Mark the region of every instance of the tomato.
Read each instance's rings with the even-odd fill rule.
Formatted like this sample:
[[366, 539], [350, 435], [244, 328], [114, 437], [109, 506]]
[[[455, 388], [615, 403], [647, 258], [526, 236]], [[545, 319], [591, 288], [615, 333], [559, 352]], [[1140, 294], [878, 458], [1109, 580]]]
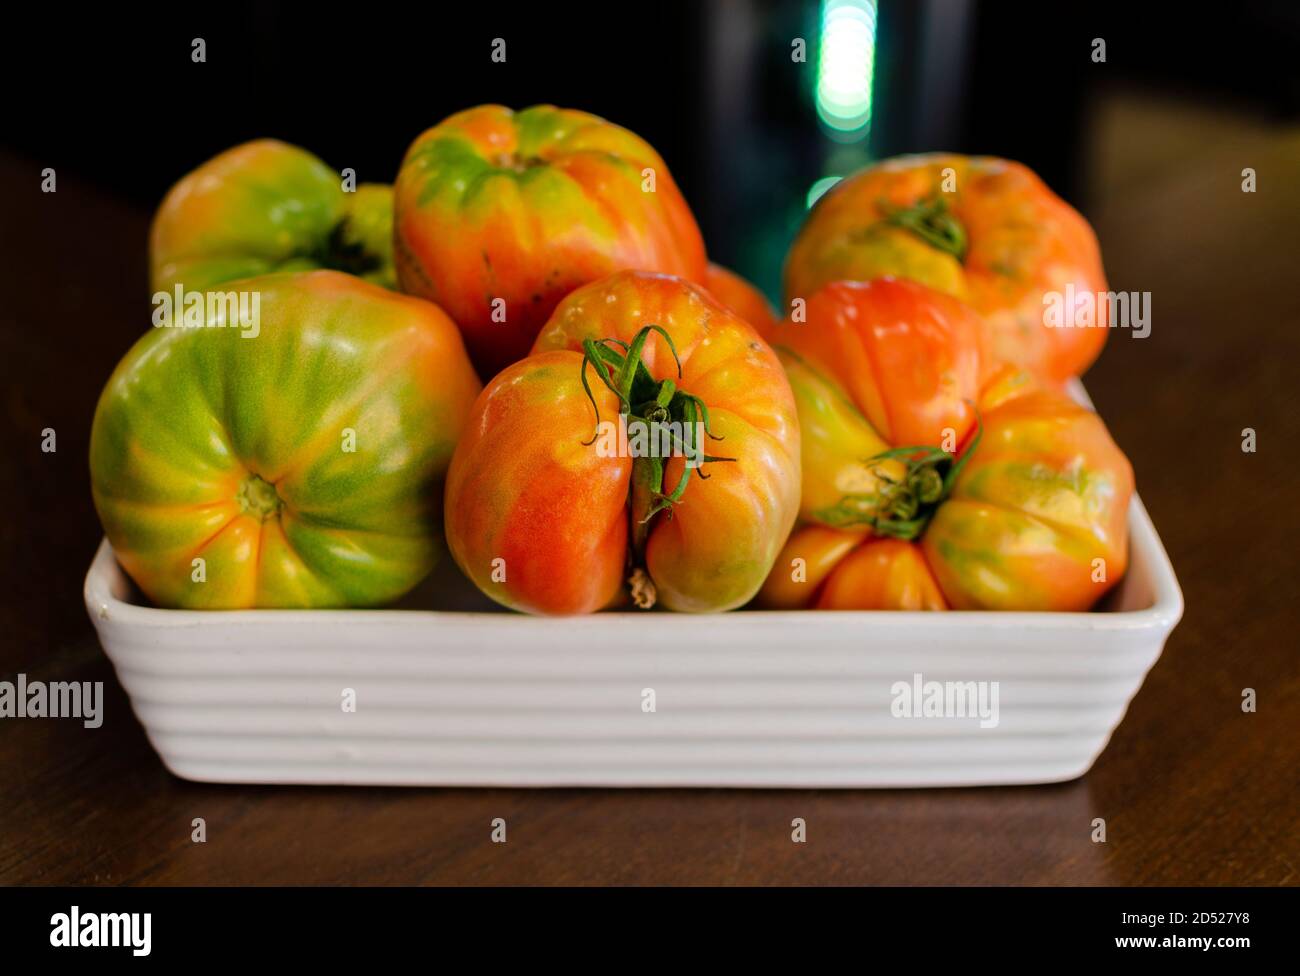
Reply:
[[392, 601], [428, 574], [440, 550], [440, 490], [454, 445], [480, 387], [454, 324], [435, 306], [333, 271], [273, 274], [239, 283], [258, 315], [255, 328], [233, 328], [229, 309], [210, 310], [192, 327], [155, 328], [139, 340], [115, 370], [100, 399], [91, 431], [90, 468], [95, 506], [120, 564], [151, 600], [163, 607], [214, 608], [367, 606]]
[[703, 282], [706, 264], [703, 241], [692, 214], [659, 155], [639, 136], [590, 114], [543, 105], [516, 112], [490, 104], [455, 114], [419, 136], [408, 150], [395, 185], [397, 270], [402, 290], [434, 300], [459, 323], [474, 363], [486, 378], [525, 355], [557, 304], [572, 290], [622, 268], [664, 272]]
[[[450, 549], [459, 566], [487, 595], [509, 607], [534, 613], [573, 614], [595, 611], [630, 597], [641, 607], [656, 603], [678, 611], [722, 611], [742, 605], [756, 593], [793, 524], [799, 503], [799, 432], [793, 396], [775, 354], [746, 323], [699, 287], [672, 276], [624, 271], [584, 286], [562, 301], [536, 339], [532, 355], [508, 367], [486, 385], [453, 458], [447, 484], [446, 527]], [[673, 425], [680, 441], [643, 443], [650, 421]], [[702, 463], [691, 472], [684, 447]]]
[[1132, 469], [1096, 415], [1016, 367], [983, 363], [980, 318], [960, 301], [910, 281], [882, 278], [866, 283], [835, 282], [814, 294], [807, 302], [807, 322], [780, 324], [778, 350], [795, 394], [803, 434], [801, 527], [791, 536], [762, 592], [761, 603], [784, 608], [815, 605], [827, 609], [932, 609], [1085, 610], [1123, 576], [1127, 563], [1127, 509], [1133, 489]]
[[187, 290], [203, 291], [226, 282], [276, 271], [331, 269], [352, 273], [385, 287], [396, 287], [392, 255], [392, 189], [382, 184], [360, 184], [353, 193], [342, 190], [342, 177], [309, 152], [278, 141], [263, 138], [223, 152], [184, 177], [168, 192], [153, 221], [150, 244], [152, 290], [170, 292], [178, 284]]
[[777, 318], [765, 296], [752, 284], [737, 274], [719, 265], [710, 263], [707, 268], [703, 284], [713, 297], [751, 325], [765, 338], [777, 324]]
[[814, 523], [806, 523], [795, 530], [783, 548], [768, 579], [764, 584], [760, 596], [764, 606], [775, 609], [794, 609], [809, 606], [810, 594], [817, 593], [825, 581], [842, 561], [866, 539], [866, 531], [833, 529]]
[[986, 388], [982, 440], [924, 533], [922, 546], [937, 581], [954, 609], [1087, 610], [1125, 574], [1128, 554], [1127, 510], [1133, 490], [1132, 467], [1113, 442], [1098, 416], [1055, 390], [1037, 389], [1028, 381], [1017, 395], [996, 403]]
[[838, 566], [819, 595], [816, 606], [822, 609], [874, 609], [882, 607], [903, 610], [942, 610], [947, 608], [943, 595], [918, 547], [897, 539], [886, 538], [870, 540], [854, 549]]
[[967, 301], [981, 314], [990, 359], [1018, 364], [1051, 384], [1085, 372], [1107, 340], [1107, 302], [1099, 302], [1099, 327], [1055, 327], [1044, 317], [1051, 296], [1105, 292], [1107, 288], [1096, 237], [1084, 218], [1047, 188], [1031, 170], [1020, 164], [996, 158], [934, 154], [889, 159], [841, 181], [818, 201], [787, 256], [784, 281], [787, 299], [806, 297], [836, 279], [865, 281], [887, 275], [908, 278]]

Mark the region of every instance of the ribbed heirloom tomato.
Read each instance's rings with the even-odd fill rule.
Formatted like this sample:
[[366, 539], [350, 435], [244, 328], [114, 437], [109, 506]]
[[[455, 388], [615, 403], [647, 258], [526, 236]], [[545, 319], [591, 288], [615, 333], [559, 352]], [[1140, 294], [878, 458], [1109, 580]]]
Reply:
[[793, 524], [799, 502], [799, 431], [792, 393], [775, 354], [751, 327], [698, 287], [670, 276], [624, 271], [578, 289], [560, 304], [537, 338], [533, 354], [497, 374], [480, 395], [447, 477], [446, 527], [450, 548], [460, 568], [489, 596], [507, 606], [536, 613], [571, 614], [595, 611], [621, 601], [626, 584], [635, 603], [685, 611], [723, 611], [742, 605], [756, 593]]
[[649, 144], [633, 133], [588, 113], [542, 105], [516, 112], [490, 104], [457, 113], [420, 135], [408, 150], [395, 185], [396, 265], [402, 290], [434, 300], [454, 318], [463, 331], [473, 361], [486, 378], [525, 355], [558, 302], [573, 289], [622, 268], [664, 272], [703, 282], [706, 262], [703, 241], [695, 221], [662, 159]]
[[155, 216], [150, 237], [151, 276], [153, 291], [170, 291], [177, 285], [188, 291], [203, 291], [230, 281], [277, 271], [341, 270], [386, 287], [396, 287], [392, 256], [392, 189], [384, 184], [361, 184], [352, 192], [344, 192], [341, 176], [308, 151], [274, 140], [262, 138], [225, 151], [182, 178], [168, 193]]
[[437, 307], [334, 271], [277, 274], [241, 281], [237, 290], [258, 297], [256, 328], [235, 328], [230, 309], [209, 309], [195, 327], [155, 328], [141, 338], [117, 367], [99, 401], [91, 433], [90, 468], [95, 505], [119, 562], [148, 597], [163, 607], [218, 608], [368, 606], [397, 598], [427, 574], [440, 550], [440, 492], [448, 463], [479, 386], [454, 324]]
[[871, 282], [830, 284], [808, 299], [806, 324], [782, 323], [774, 340], [794, 391], [803, 433], [802, 527], [793, 533], [763, 590], [762, 602], [771, 607], [816, 606], [835, 609], [926, 609], [1087, 610], [1123, 575], [1127, 564], [1127, 509], [1133, 488], [1132, 469], [1096, 415], [1017, 368], [981, 361], [978, 318], [965, 304], [915, 283], [885, 278]]
[[[901, 157], [881, 162], [841, 181], [818, 201], [793, 244], [785, 265], [785, 298], [807, 298], [830, 281], [866, 281], [887, 275], [911, 279], [969, 302], [981, 316], [990, 358], [1020, 365], [1051, 384], [1082, 374], [1102, 350], [1107, 336], [1107, 303], [1099, 302], [1097, 327], [1062, 327], [1044, 315], [1053, 294], [1063, 303], [1068, 293], [1081, 303], [1107, 289], [1097, 241], [1087, 221], [1022, 164], [996, 158], [933, 154]], [[1063, 318], [1073, 324], [1072, 308]]]

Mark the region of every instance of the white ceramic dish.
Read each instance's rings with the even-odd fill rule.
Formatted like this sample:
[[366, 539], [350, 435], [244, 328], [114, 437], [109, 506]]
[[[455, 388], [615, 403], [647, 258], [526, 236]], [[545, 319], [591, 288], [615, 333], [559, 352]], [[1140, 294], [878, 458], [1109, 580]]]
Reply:
[[[1131, 507], [1131, 567], [1102, 610], [1089, 613], [740, 612], [708, 616], [609, 612], [582, 618], [542, 619], [495, 611], [448, 566], [404, 605], [466, 609], [205, 612], [162, 610], [142, 605], [105, 540], [85, 580], [87, 608], [147, 735], [168, 769], [186, 779], [214, 782], [418, 785], [876, 787], [986, 785], [1061, 781], [1084, 774], [1100, 754], [1182, 613], [1182, 596], [1167, 556], [1139, 499]], [[977, 718], [900, 718], [891, 713], [895, 682], [912, 683], [917, 672], [927, 681], [998, 682], [998, 725], [986, 729]], [[356, 712], [343, 711], [343, 694], [355, 691]], [[644, 689], [654, 689], [654, 712], [643, 710]]]

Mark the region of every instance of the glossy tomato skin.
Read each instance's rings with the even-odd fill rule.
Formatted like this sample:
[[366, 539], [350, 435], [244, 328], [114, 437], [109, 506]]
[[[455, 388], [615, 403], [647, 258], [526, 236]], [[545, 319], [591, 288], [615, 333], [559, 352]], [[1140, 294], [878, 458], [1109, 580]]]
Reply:
[[408, 150], [395, 185], [397, 269], [402, 289], [438, 302], [461, 326], [474, 363], [486, 377], [527, 354], [537, 333], [561, 299], [575, 288], [623, 268], [665, 272], [701, 282], [707, 269], [703, 241], [695, 221], [661, 157], [638, 135], [590, 114], [543, 105], [517, 112], [490, 104], [460, 112], [420, 135]]
[[[866, 284], [835, 283], [809, 299], [807, 325], [782, 324], [786, 344], [778, 347], [798, 402], [804, 441], [804, 527], [792, 536], [761, 596], [769, 607], [816, 606], [828, 609], [932, 609], [1083, 610], [1093, 605], [1125, 572], [1127, 559], [1127, 508], [1133, 489], [1132, 470], [1097, 416], [1015, 367], [983, 364], [977, 321], [961, 303], [907, 280], [878, 279]], [[918, 540], [896, 540], [872, 523], [892, 485], [904, 480], [905, 467], [899, 460], [871, 461], [885, 449], [934, 446], [967, 458], [948, 495], [938, 501]], [[803, 586], [788, 580], [790, 562], [800, 558], [807, 571]], [[856, 531], [862, 544], [849, 546]]]
[[[507, 606], [538, 613], [584, 613], [619, 602], [628, 572], [632, 517], [628, 504], [635, 470], [622, 433], [613, 452], [593, 438], [597, 418], [581, 385], [583, 339], [631, 341], [644, 325], [658, 324], [672, 336], [682, 365], [680, 380], [668, 345], [656, 334], [647, 341], [642, 360], [654, 380], [670, 379], [708, 405], [712, 430], [722, 439], [707, 442], [709, 452], [736, 459], [705, 463], [706, 481], [694, 473], [671, 515], [660, 511], [647, 525], [641, 560], [662, 605], [675, 611], [726, 611], [747, 602], [761, 585], [793, 523], [799, 499], [799, 432], [793, 398], [775, 355], [750, 327], [698, 287], [671, 276], [621, 271], [577, 290], [559, 305], [536, 339], [533, 354], [499, 374], [479, 398], [467, 435], [455, 453], [448, 482], [446, 522], [450, 547], [460, 567], [490, 596]], [[617, 421], [618, 402], [589, 369], [588, 377], [603, 421]], [[681, 456], [666, 460], [664, 485], [677, 484], [684, 466]]]
[[[754, 597], [794, 522], [800, 493], [800, 433], [793, 396], [777, 357], [751, 326], [713, 300], [705, 290], [670, 276], [628, 271], [619, 273], [574, 292], [558, 308], [536, 339], [535, 351], [581, 348], [582, 340], [611, 337], [628, 343], [643, 326], [656, 323], [672, 335], [681, 364], [680, 379], [667, 343], [652, 334], [643, 359], [655, 379], [670, 378], [708, 405], [711, 426], [718, 439], [707, 442], [710, 451], [736, 460], [706, 464], [707, 481], [693, 475], [685, 496], [670, 518], [660, 516], [650, 532], [645, 564], [664, 604], [671, 609], [699, 612], [732, 609]], [[684, 463], [678, 456], [666, 464], [666, 484], [677, 482]]]
[[332, 271], [274, 274], [241, 282], [238, 290], [259, 297], [257, 329], [220, 328], [221, 313], [205, 317], [205, 328], [155, 328], [137, 342], [112, 375], [99, 401], [91, 433], [90, 467], [95, 506], [120, 563], [147, 596], [162, 607], [214, 608], [371, 606], [388, 602], [411, 588], [430, 570], [440, 549], [440, 490], [454, 445], [480, 387], [454, 325], [437, 307]]
[[344, 192], [340, 175], [308, 151], [276, 140], [262, 139], [240, 145], [209, 160], [179, 181], [168, 193], [155, 216], [149, 240], [152, 290], [169, 292], [178, 284], [188, 290], [201, 291], [235, 280], [274, 272], [331, 269], [352, 272], [372, 283], [395, 289], [396, 283], [392, 254], [392, 189], [387, 185], [361, 184], [352, 192]]
[[1127, 509], [1134, 487], [1131, 465], [1113, 442], [1098, 416], [1055, 390], [1041, 389], [1026, 381], [1020, 393], [989, 403], [983, 414], [983, 433], [980, 445], [958, 477], [952, 494], [938, 510], [920, 543], [938, 581], [955, 609], [1034, 610], [1086, 610], [1124, 574], [1128, 557]]
[[872, 539], [853, 550], [830, 575], [816, 602], [817, 609], [868, 610], [884, 607], [906, 611], [937, 611], [947, 609], [947, 604], [925, 558], [916, 545], [897, 539]]
[[[490, 381], [473, 407], [472, 418], [452, 461], [447, 483], [446, 524], [449, 549], [463, 572], [485, 593], [507, 607], [531, 613], [562, 615], [594, 612], [616, 602], [624, 582], [628, 531], [627, 498], [632, 461], [625, 456], [603, 457], [590, 440], [595, 424], [591, 405], [581, 385], [582, 354], [561, 350], [530, 356], [506, 368]], [[617, 400], [596, 383], [593, 391], [604, 417], [617, 416]]]
[[[1018, 364], [1051, 385], [1084, 372], [1102, 350], [1108, 331], [1105, 327], [1056, 328], [1044, 323], [1045, 294], [1065, 294], [1068, 285], [1076, 295], [1107, 291], [1097, 240], [1086, 220], [1050, 190], [1032, 171], [1018, 163], [995, 158], [932, 154], [888, 159], [841, 181], [818, 201], [788, 254], [785, 269], [786, 298], [806, 297], [835, 280], [870, 280], [885, 274], [912, 279], [968, 302], [982, 315], [990, 359]], [[896, 215], [928, 199], [939, 200], [964, 230], [965, 252], [960, 257], [896, 222]]]
[[869, 535], [865, 530], [840, 530], [813, 523], [806, 523], [796, 528], [785, 544], [758, 596], [758, 604], [769, 609], [800, 609], [811, 605], [824, 582], [849, 555], [862, 545]]
[[759, 595], [758, 604], [769, 609], [797, 609], [809, 607], [825, 610], [943, 610], [949, 608], [926, 558], [919, 546], [898, 539], [873, 537], [869, 531], [832, 529], [818, 524], [803, 524], [792, 533]]
[[897, 475], [898, 464], [872, 465], [868, 460], [896, 445], [956, 446], [964, 443], [974, 425], [981, 370], [979, 322], [974, 313], [962, 303], [907, 280], [878, 279], [867, 283], [836, 282], [808, 298], [806, 322], [785, 321], [778, 326], [774, 341], [798, 400], [803, 439], [803, 494], [800, 517], [809, 522], [843, 528], [858, 524], [862, 515], [854, 499], [872, 495], [879, 485], [878, 474]]

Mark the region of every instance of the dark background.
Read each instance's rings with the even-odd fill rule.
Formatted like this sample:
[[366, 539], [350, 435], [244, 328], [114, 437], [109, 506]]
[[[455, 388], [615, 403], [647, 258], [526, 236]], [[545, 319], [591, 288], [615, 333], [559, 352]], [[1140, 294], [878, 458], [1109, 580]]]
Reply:
[[[820, 4], [735, 1], [691, 4], [399, 5], [216, 4], [78, 11], [32, 4], [0, 14], [0, 376], [3, 380], [0, 481], [0, 679], [105, 680], [105, 727], [38, 720], [0, 722], [0, 882], [485, 882], [1300, 883], [1300, 670], [1296, 655], [1300, 566], [1294, 363], [1300, 360], [1300, 4], [880, 2], [872, 124], [867, 139], [846, 147], [828, 138], [814, 110]], [[931, 791], [350, 790], [203, 786], [172, 779], [151, 751], [97, 643], [81, 602], [80, 583], [100, 537], [85, 470], [89, 425], [100, 386], [148, 320], [146, 238], [151, 211], [174, 180], [222, 148], [268, 134], [302, 145], [365, 180], [389, 180], [413, 137], [452, 111], [491, 100], [517, 107], [544, 101], [591, 110], [637, 131], [661, 151], [700, 219], [711, 253], [776, 294], [781, 259], [816, 180], [896, 152], [942, 149], [999, 154], [1027, 162], [1095, 224], [1112, 288], [1152, 292], [1152, 336], [1139, 342], [1115, 333], [1086, 385], [1123, 450], [1185, 590], [1187, 613], [1095, 768], [1080, 781], [1045, 787]], [[508, 852], [488, 842], [487, 822], [501, 815], [512, 825]], [[787, 839], [792, 815], [808, 819], [811, 841], [797, 850]], [[191, 817], [207, 817], [210, 843], [189, 843]], [[808, 64], [790, 62], [792, 37], [809, 40]], [[1090, 843], [1091, 819], [1107, 818], [1108, 844]], [[1242, 688], [1258, 689], [1259, 713], [1241, 713]], [[58, 453], [40, 452], [41, 429], [58, 430]], [[191, 38], [207, 40], [207, 64], [190, 62]], [[490, 62], [491, 38], [507, 39], [507, 63]], [[40, 193], [40, 171], [58, 171], [58, 193]], [[1257, 169], [1258, 193], [1241, 193], [1241, 169]], [[1258, 454], [1240, 452], [1245, 426], [1258, 430]], [[1094, 37], [1106, 39], [1107, 63], [1090, 60]]]
[[[744, 272], [776, 297], [780, 262], [817, 178], [845, 174], [872, 157], [941, 149], [1001, 155], [1025, 162], [1086, 215], [1102, 201], [1087, 179], [1098, 111], [1119, 89], [1241, 109], [1277, 120], [1296, 118], [1300, 103], [1300, 5], [1290, 0], [1212, 6], [1121, 2], [1077, 4], [951, 0], [883, 0], [879, 3], [873, 119], [865, 142], [846, 153], [820, 131], [813, 102], [822, 9], [816, 0], [698, 0], [648, 4], [353, 4], [335, 10], [317, 3], [190, 4], [80, 12], [65, 22], [56, 10], [27, 6], [6, 12], [8, 92], [0, 143], [144, 208], [153, 208], [176, 179], [222, 149], [269, 135], [310, 149], [335, 168], [353, 167], [361, 180], [391, 183], [407, 145], [422, 131], [456, 110], [491, 101], [518, 108], [542, 102], [587, 109], [638, 132], [660, 151], [695, 210], [714, 258]], [[794, 36], [808, 40], [808, 63], [790, 61]], [[207, 43], [207, 63], [191, 62], [191, 40], [199, 36]], [[1094, 37], [1108, 41], [1105, 65], [1090, 60]], [[506, 63], [489, 60], [496, 36], [507, 41]]]

